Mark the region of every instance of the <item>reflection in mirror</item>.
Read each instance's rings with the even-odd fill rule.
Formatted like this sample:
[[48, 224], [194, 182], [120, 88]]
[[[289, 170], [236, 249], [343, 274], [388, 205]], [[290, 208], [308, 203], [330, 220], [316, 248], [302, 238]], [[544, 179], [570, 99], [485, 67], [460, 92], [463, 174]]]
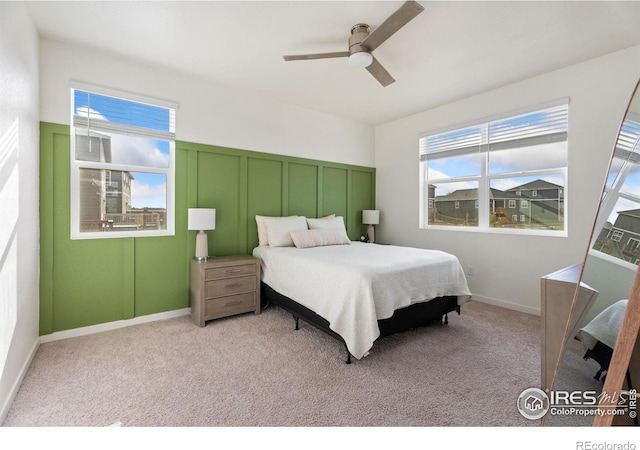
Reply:
[[[597, 298], [587, 310], [581, 312], [575, 305], [581, 286], [577, 291], [572, 314], [582, 314], [580, 322], [566, 338], [565, 349], [559, 363], [553, 387], [553, 391], [582, 392], [601, 394], [608, 367], [640, 259], [640, 94], [636, 86], [636, 91], [630, 102], [617, 139], [596, 220], [589, 250], [583, 265], [580, 283], [582, 287], [598, 292]], [[592, 426], [594, 419], [594, 414], [547, 414], [543, 423], [548, 426]]]

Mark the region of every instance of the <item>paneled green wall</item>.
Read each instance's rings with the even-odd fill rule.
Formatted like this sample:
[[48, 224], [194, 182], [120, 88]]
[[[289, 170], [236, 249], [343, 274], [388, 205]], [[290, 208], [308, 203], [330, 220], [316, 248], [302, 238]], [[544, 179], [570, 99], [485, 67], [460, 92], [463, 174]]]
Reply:
[[177, 141], [176, 148], [175, 236], [79, 240], [70, 240], [70, 139], [68, 126], [42, 122], [40, 152], [40, 217], [41, 239], [40, 335], [60, 331], [189, 307], [189, 262], [195, 251], [195, 231], [187, 232], [187, 208], [192, 207], [216, 207], [216, 229], [208, 232], [211, 255], [249, 254], [258, 243], [255, 215], [301, 215], [317, 217], [333, 213], [345, 217], [348, 234], [354, 240], [366, 231], [361, 222], [361, 210], [375, 208], [375, 168], [355, 166]]

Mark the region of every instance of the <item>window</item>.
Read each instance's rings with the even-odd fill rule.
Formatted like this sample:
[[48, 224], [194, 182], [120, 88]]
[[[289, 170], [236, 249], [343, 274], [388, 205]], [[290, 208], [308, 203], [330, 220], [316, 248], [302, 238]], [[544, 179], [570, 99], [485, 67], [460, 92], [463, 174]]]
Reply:
[[71, 162], [71, 191], [72, 239], [170, 235], [174, 235], [175, 104], [128, 94], [76, 84], [71, 88]]
[[605, 192], [598, 217], [601, 222], [596, 224], [596, 230], [601, 230], [594, 237], [591, 254], [610, 260], [635, 270], [640, 252], [639, 244], [640, 236], [640, 116], [629, 111], [622, 125], [615, 146], [614, 153], [605, 187]]
[[[564, 194], [567, 174], [568, 148], [568, 101], [564, 100], [551, 105], [442, 132], [419, 135], [420, 171], [420, 224], [421, 228], [456, 227], [460, 229], [554, 235], [566, 235], [565, 213], [566, 199]], [[519, 207], [527, 209], [527, 220], [517, 216], [517, 201], [521, 202]]]

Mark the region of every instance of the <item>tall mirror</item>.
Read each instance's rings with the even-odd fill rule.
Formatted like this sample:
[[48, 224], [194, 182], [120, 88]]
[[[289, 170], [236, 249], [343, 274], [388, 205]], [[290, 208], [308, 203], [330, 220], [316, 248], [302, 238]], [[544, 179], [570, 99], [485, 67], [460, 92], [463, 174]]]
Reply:
[[[589, 413], [592, 393], [602, 394], [611, 359], [640, 260], [640, 93], [637, 85], [627, 110], [616, 141], [589, 248], [584, 262], [571, 313], [577, 322], [574, 326], [567, 326], [564, 351], [560, 359], [553, 387], [554, 392], [573, 392], [590, 393], [576, 403], [583, 403], [583, 410], [575, 409], [572, 414], [547, 414], [542, 423], [547, 426], [593, 426], [595, 416]], [[595, 292], [595, 299], [585, 310], [575, 305], [581, 290]], [[634, 425], [634, 421], [627, 417], [627, 424]]]

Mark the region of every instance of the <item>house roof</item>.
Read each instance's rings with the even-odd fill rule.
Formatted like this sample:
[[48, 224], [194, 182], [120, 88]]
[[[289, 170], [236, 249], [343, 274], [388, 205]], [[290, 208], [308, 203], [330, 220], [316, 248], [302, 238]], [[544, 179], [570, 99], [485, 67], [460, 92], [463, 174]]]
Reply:
[[634, 209], [632, 210], [620, 211], [619, 210], [618, 215], [632, 216], [630, 217], [640, 218], [640, 209]]
[[[523, 197], [515, 193], [524, 190], [532, 190], [555, 189], [561, 188], [563, 187], [540, 179], [522, 185], [516, 186], [505, 191], [500, 190], [493, 188], [490, 189], [490, 199], [522, 199]], [[438, 196], [436, 191], [436, 198], [440, 200], [475, 200], [478, 198], [477, 189], [460, 189], [447, 194]], [[433, 185], [429, 185], [431, 188]], [[637, 210], [640, 214], [640, 210]]]
[[[477, 200], [478, 196], [477, 189], [460, 189], [462, 190], [457, 190], [445, 195], [439, 196], [435, 195], [437, 200], [459, 201], [468, 200]], [[513, 193], [491, 188], [490, 191], [490, 199], [517, 199], [522, 198]]]
[[543, 180], [539, 179], [531, 182], [527, 183], [508, 189], [508, 191], [536, 190], [555, 189], [562, 189], [562, 186]]

